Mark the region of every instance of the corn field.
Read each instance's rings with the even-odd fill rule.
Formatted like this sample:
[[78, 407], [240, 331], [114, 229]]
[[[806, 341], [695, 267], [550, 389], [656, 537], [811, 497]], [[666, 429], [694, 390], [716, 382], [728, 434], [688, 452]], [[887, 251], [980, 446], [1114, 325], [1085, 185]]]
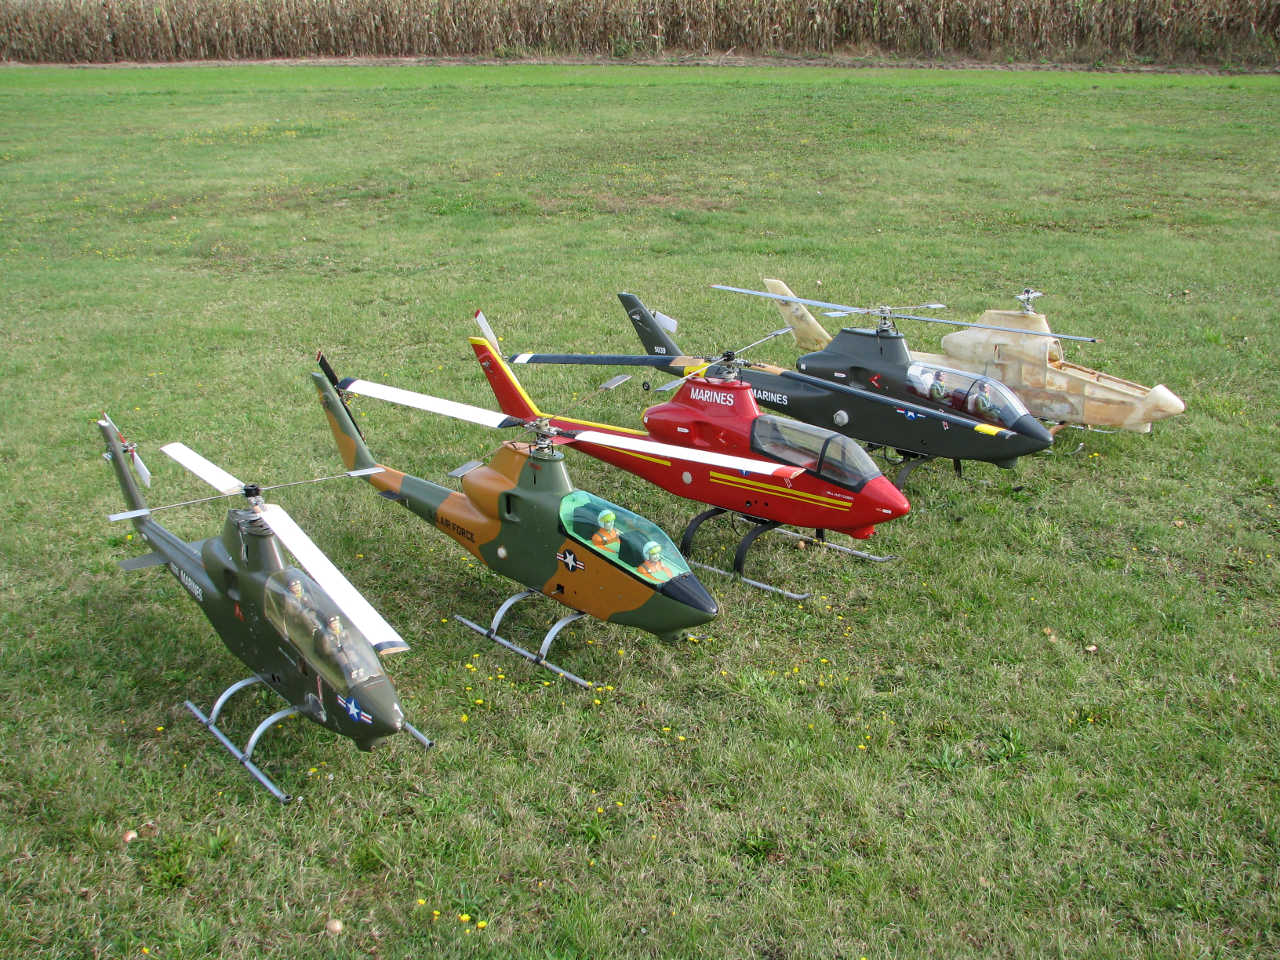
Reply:
[[1276, 66], [1280, 44], [1279, 0], [0, 0], [0, 59], [24, 62], [100, 63], [321, 57], [595, 55], [621, 57], [662, 55], [674, 52], [805, 55], [873, 52], [902, 57], [958, 57], [1076, 62], [1138, 60], [1165, 63], [1230, 63]]

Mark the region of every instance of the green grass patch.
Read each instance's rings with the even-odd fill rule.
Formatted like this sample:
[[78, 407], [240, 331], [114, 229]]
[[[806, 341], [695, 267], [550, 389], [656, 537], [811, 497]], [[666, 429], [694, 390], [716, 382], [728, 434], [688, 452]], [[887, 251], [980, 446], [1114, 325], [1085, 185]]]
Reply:
[[[1277, 673], [1280, 440], [1276, 78], [879, 71], [521, 67], [244, 67], [114, 71], [0, 70], [0, 284], [5, 296], [0, 644], [0, 954], [57, 957], [519, 956], [523, 957], [1260, 956], [1278, 952]], [[370, 757], [301, 720], [272, 731], [258, 748], [263, 767], [302, 803], [280, 808], [185, 713], [244, 673], [174, 582], [157, 570], [125, 575], [114, 562], [142, 551], [104, 517], [121, 506], [92, 421], [106, 409], [140, 446], [156, 474], [155, 504], [204, 495], [157, 447], [179, 438], [238, 475], [269, 483], [330, 473], [338, 462], [306, 376], [320, 347], [340, 370], [486, 406], [492, 397], [465, 341], [482, 307], [510, 349], [635, 349], [615, 292], [628, 289], [681, 321], [680, 345], [700, 352], [750, 342], [778, 323], [773, 308], [709, 289], [710, 283], [756, 285], [763, 275], [848, 303], [945, 301], [953, 318], [973, 318], [1031, 283], [1056, 327], [1103, 341], [1069, 349], [1070, 359], [1181, 394], [1189, 409], [1148, 436], [1070, 431], [1016, 470], [925, 468], [911, 477], [912, 515], [883, 527], [869, 546], [902, 559], [873, 568], [762, 538], [751, 571], [816, 593], [792, 603], [707, 576], [725, 611], [706, 637], [669, 645], [623, 628], [578, 624], [561, 636], [557, 660], [605, 686], [591, 696], [554, 682], [451, 622], [454, 611], [482, 619], [511, 589], [413, 518], [356, 487], [334, 484], [280, 491], [279, 499], [414, 646], [389, 666], [415, 723], [439, 742], [429, 755], [402, 741]], [[365, 401], [355, 408], [375, 452], [388, 463], [432, 478], [495, 447], [497, 435]], [[651, 397], [634, 383], [599, 397], [590, 370], [538, 368], [521, 375], [542, 406], [631, 426]], [[697, 508], [583, 457], [570, 463], [578, 483], [679, 529]], [[172, 528], [193, 539], [218, 529], [221, 507], [171, 513]], [[559, 615], [548, 602], [513, 612], [512, 633], [528, 640]], [[247, 695], [226, 717], [242, 739], [273, 704]], [[938, 330], [908, 328], [913, 346], [934, 348]], [[708, 529], [707, 545], [732, 555], [729, 531]], [[794, 360], [781, 340], [760, 356]]]

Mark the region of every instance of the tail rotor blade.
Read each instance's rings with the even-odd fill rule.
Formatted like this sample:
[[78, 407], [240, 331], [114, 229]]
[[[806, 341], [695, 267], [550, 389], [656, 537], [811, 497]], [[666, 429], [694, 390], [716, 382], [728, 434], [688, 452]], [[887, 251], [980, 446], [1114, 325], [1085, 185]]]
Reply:
[[150, 489], [152, 474], [131, 444], [128, 450], [130, 455], [130, 459], [144, 485]]
[[484, 337], [489, 341], [495, 352], [499, 352], [498, 339], [482, 311], [478, 309], [474, 316], [475, 321], [479, 327]]

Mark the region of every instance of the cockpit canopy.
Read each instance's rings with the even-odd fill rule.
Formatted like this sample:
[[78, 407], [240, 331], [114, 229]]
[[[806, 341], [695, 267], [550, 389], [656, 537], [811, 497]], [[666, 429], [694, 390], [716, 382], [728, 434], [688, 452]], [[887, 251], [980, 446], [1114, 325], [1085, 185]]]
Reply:
[[563, 498], [560, 505], [561, 526], [564, 533], [593, 552], [636, 574], [647, 582], [661, 582], [690, 572], [689, 566], [674, 544], [655, 523], [583, 490], [576, 490]]
[[378, 657], [368, 640], [354, 627], [348, 624], [340, 609], [305, 573], [295, 567], [288, 567], [271, 575], [266, 582], [264, 612], [270, 623], [296, 646], [335, 689], [346, 695], [355, 687], [385, 675]]
[[879, 475], [880, 471], [863, 448], [851, 438], [811, 424], [769, 415], [761, 415], [752, 425], [751, 445], [754, 450], [787, 463], [813, 471], [825, 479], [856, 491], [860, 490], [868, 481]]
[[986, 422], [1011, 427], [1023, 416], [1028, 414], [1027, 408], [1015, 394], [999, 381], [965, 372], [931, 364], [917, 362], [910, 365], [907, 374], [907, 389], [917, 395], [946, 405]]

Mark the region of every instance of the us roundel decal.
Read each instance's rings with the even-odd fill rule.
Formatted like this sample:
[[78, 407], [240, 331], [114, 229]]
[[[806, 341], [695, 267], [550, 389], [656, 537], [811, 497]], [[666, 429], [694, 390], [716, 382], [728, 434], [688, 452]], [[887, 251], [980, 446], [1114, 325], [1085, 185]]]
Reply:
[[585, 565], [576, 555], [571, 549], [566, 549], [556, 554], [556, 559], [563, 563], [568, 572], [584, 569]]

